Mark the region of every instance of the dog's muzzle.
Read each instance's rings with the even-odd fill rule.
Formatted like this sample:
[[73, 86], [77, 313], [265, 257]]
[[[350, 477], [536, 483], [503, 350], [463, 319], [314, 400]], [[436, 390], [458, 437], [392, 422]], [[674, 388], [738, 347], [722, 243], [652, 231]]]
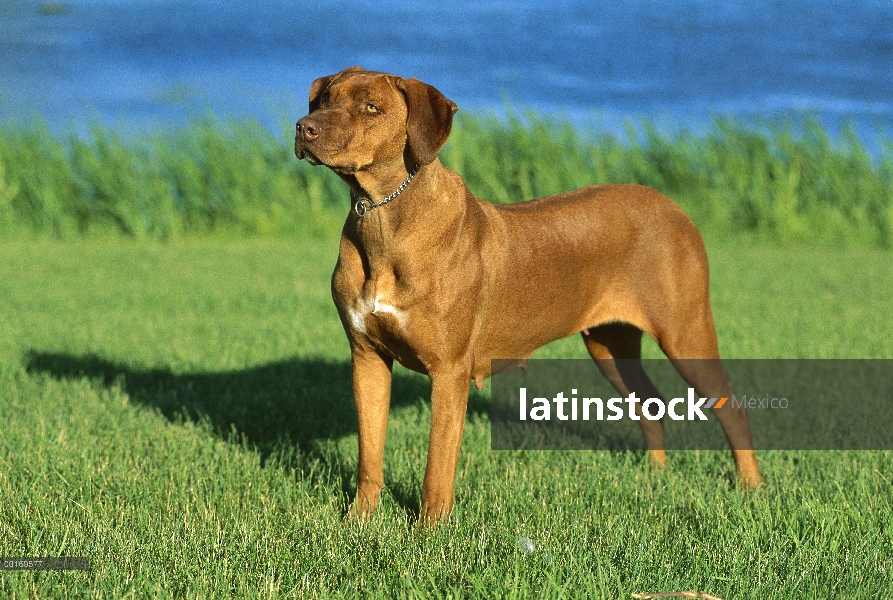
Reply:
[[300, 159], [304, 159], [312, 165], [318, 165], [322, 163], [316, 155], [308, 148], [308, 144], [319, 138], [322, 131], [322, 126], [319, 122], [308, 115], [301, 119], [296, 124], [295, 149], [296, 158]]

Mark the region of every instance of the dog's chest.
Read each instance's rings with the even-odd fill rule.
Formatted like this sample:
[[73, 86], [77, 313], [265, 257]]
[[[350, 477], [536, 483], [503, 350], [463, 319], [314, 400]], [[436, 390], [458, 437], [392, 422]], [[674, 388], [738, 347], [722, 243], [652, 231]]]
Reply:
[[405, 298], [406, 294], [398, 284], [391, 272], [365, 280], [361, 285], [348, 285], [342, 298], [346, 320], [346, 324], [353, 334], [366, 337], [378, 342], [386, 344], [392, 341], [407, 342], [410, 334], [410, 311], [402, 305], [401, 298]]
[[366, 336], [374, 336], [385, 332], [402, 336], [405, 332], [407, 317], [406, 311], [396, 306], [388, 294], [361, 294], [355, 297], [346, 308], [349, 326], [353, 332]]
[[[348, 338], [363, 345], [370, 344], [381, 352], [394, 358], [408, 368], [419, 371], [431, 356], [432, 332], [429, 279], [418, 275], [417, 269], [406, 268], [406, 263], [395, 264], [391, 261], [368, 265], [348, 247], [342, 254], [333, 276], [333, 297], [339, 308]], [[419, 282], [427, 285], [420, 287]]]

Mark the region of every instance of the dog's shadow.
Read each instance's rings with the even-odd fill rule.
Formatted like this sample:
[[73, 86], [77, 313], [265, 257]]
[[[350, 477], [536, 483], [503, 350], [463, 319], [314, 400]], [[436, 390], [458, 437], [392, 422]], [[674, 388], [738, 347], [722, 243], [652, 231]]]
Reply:
[[[264, 463], [274, 453], [280, 461], [295, 460], [295, 450], [312, 460], [318, 460], [326, 464], [324, 471], [338, 478], [345, 498], [353, 493], [355, 475], [354, 466], [339, 459], [340, 454], [327, 451], [324, 442], [357, 433], [357, 418], [352, 396], [350, 363], [318, 359], [296, 358], [274, 362], [237, 371], [177, 374], [166, 368], [144, 369], [112, 361], [96, 355], [77, 356], [50, 352], [30, 352], [27, 361], [27, 372], [46, 374], [57, 379], [92, 379], [108, 387], [120, 387], [134, 403], [155, 409], [172, 422], [207, 423], [221, 439], [244, 441], [259, 452]], [[430, 397], [430, 383], [427, 377], [395, 368], [392, 386], [392, 408], [415, 404]], [[418, 499], [413, 493], [398, 486], [391, 491], [397, 503], [410, 513], [418, 513]], [[489, 414], [489, 398], [474, 391], [470, 396], [468, 409], [470, 413]]]

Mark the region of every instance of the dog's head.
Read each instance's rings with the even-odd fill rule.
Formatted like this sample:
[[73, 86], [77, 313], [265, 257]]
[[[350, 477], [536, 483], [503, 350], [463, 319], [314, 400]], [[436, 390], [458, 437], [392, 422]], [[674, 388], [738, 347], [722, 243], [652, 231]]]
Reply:
[[417, 163], [424, 165], [433, 162], [449, 135], [456, 106], [433, 87], [415, 79], [405, 79], [389, 74], [367, 71], [360, 67], [350, 67], [338, 73], [318, 79], [311, 85], [309, 97], [309, 114], [296, 123], [295, 154], [300, 159], [305, 159], [312, 164], [323, 164], [342, 174], [351, 174], [377, 163], [389, 161], [402, 156], [407, 146]]

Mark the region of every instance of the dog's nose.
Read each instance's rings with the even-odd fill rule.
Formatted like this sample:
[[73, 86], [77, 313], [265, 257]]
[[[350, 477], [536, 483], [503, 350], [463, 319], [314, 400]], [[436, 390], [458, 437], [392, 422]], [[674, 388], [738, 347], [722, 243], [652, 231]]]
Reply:
[[297, 134], [307, 141], [313, 140], [319, 136], [321, 129], [320, 124], [316, 121], [308, 116], [299, 120], [296, 125]]

